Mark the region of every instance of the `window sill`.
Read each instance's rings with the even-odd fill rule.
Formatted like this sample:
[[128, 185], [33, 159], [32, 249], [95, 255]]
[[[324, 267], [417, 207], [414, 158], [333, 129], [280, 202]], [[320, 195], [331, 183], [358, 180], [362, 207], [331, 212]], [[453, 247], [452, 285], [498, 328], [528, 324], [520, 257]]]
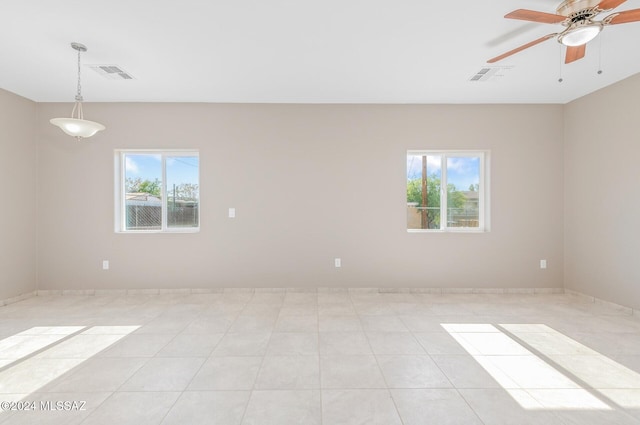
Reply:
[[457, 229], [407, 229], [407, 233], [442, 233], [447, 234], [468, 233], [486, 233], [490, 232], [486, 229], [462, 228]]
[[184, 234], [199, 233], [201, 228], [189, 228], [190, 229], [154, 230], [116, 230], [115, 233], [120, 234]]

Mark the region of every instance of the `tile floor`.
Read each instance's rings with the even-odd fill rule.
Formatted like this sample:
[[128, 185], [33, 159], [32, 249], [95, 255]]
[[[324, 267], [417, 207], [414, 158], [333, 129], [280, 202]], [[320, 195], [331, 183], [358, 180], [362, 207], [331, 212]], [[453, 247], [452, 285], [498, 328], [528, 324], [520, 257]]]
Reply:
[[360, 424], [449, 425], [589, 425], [593, 424], [640, 425], [640, 318], [568, 295], [454, 295], [353, 293], [345, 292], [320, 293], [274, 292], [166, 295], [60, 296], [37, 297], [0, 308], [0, 398], [3, 408], [21, 409], [0, 411], [0, 424], [111, 424], [340, 425]]

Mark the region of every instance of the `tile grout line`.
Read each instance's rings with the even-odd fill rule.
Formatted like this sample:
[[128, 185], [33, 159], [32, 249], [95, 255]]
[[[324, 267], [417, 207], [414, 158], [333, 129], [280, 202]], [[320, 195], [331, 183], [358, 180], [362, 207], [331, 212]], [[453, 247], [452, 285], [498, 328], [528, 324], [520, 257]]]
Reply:
[[[119, 390], [134, 377], [133, 376], [148, 364], [152, 359], [156, 358], [157, 353], [158, 353], [172, 342], [176, 338], [179, 332], [164, 345], [152, 356], [145, 359], [147, 360], [126, 379], [120, 385], [116, 390], [112, 392], [110, 396], [105, 399], [101, 405], [103, 405], [108, 399], [112, 398], [115, 393], [124, 392]], [[166, 417], [171, 411], [177, 402], [181, 397], [184, 391], [175, 391], [180, 393], [179, 394], [171, 405], [167, 410], [163, 416], [159, 423], [162, 423]], [[147, 321], [146, 325], [147, 324], [161, 316], [166, 310], [168, 306], [164, 306], [164, 310], [153, 318]], [[97, 407], [91, 414], [87, 416], [83, 422], [93, 415], [97, 409]], [[138, 392], [151, 392], [142, 390]], [[159, 392], [168, 392], [166, 391], [156, 391]], [[149, 300], [145, 301], [149, 303]]]
[[[485, 423], [473, 407], [469, 403], [468, 401], [461, 392], [459, 388], [455, 386], [451, 379], [444, 371], [428, 351], [426, 347], [416, 338], [413, 331], [407, 326], [409, 331], [423, 348], [426, 354], [436, 367], [438, 369], [451, 385], [451, 389], [453, 389], [458, 396], [464, 401], [465, 405], [469, 407], [470, 411], [472, 411], [474, 416], [476, 417], [481, 425], [485, 425]], [[426, 305], [426, 301], [424, 304]]]
[[[168, 409], [159, 422], [160, 425], [163, 423], [181, 399], [191, 383], [195, 377], [200, 371], [206, 362], [209, 357], [208, 356], [193, 375], [189, 381], [185, 386], [178, 396]], [[157, 357], [158, 352], [159, 353], [170, 344], [186, 329], [193, 323], [197, 320], [203, 316], [204, 312], [201, 312], [199, 316], [195, 318], [180, 332], [176, 333], [176, 335], [152, 357], [152, 359]], [[222, 339], [222, 337], [212, 349], [212, 353], [213, 352]], [[135, 374], [134, 373], [125, 383], [129, 381]]]
[[389, 385], [380, 365], [378, 358], [378, 356], [373, 349], [368, 335], [366, 331], [362, 321], [362, 317], [358, 311], [353, 300], [351, 293], [349, 293], [349, 299], [352, 306], [357, 316], [364, 335], [367, 341], [367, 343], [375, 360], [379, 372], [385, 384], [385, 389], [393, 405], [398, 418], [400, 422], [400, 424], [404, 425], [404, 421], [401, 415], [397, 405], [390, 390]]
[[323, 395], [322, 382], [321, 353], [320, 330], [320, 310], [319, 295], [320, 294], [316, 293], [315, 302], [316, 307], [317, 329], [318, 367], [318, 378], [317, 385], [318, 383], [319, 400], [320, 404], [319, 408], [320, 418], [320, 425], [324, 425], [323, 408]]
[[[266, 356], [274, 331], [276, 325], [275, 324], [269, 335], [269, 338], [266, 344], [264, 353], [262, 356], [261, 362], [254, 379], [252, 387], [249, 393], [249, 397], [246, 404], [241, 418], [239, 423], [240, 425], [243, 423], [248, 410], [249, 404], [250, 404], [256, 390], [256, 384], [259, 376], [264, 364]], [[244, 307], [238, 315], [238, 318], [247, 306], [251, 304], [251, 302], [255, 297], [256, 292], [254, 291], [251, 297]], [[278, 315], [279, 317], [280, 312], [279, 310]], [[277, 324], [277, 317], [276, 322]]]

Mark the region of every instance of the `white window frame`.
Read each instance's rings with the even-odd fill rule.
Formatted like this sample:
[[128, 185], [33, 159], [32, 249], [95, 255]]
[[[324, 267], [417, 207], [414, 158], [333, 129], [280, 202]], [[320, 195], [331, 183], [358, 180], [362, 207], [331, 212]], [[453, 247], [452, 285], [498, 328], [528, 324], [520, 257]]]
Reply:
[[[489, 176], [490, 162], [490, 150], [408, 150], [406, 156], [414, 155], [417, 156], [440, 156], [441, 158], [440, 219], [441, 225], [440, 229], [407, 229], [408, 233], [484, 233], [490, 231], [490, 180]], [[448, 227], [447, 184], [447, 157], [479, 157], [480, 166], [479, 175], [478, 203], [479, 213], [478, 221], [479, 227]], [[405, 192], [406, 190], [406, 175], [407, 173], [405, 169]]]
[[[167, 208], [166, 165], [166, 157], [181, 157], [179, 156], [199, 157], [199, 150], [195, 149], [163, 150], [165, 149], [114, 149], [115, 201], [114, 225], [116, 233], [138, 234], [161, 233], [196, 233], [200, 231], [200, 220], [201, 200], [199, 195], [198, 200], [198, 227], [168, 227], [167, 222]], [[126, 181], [125, 174], [126, 170], [125, 161], [125, 155], [160, 155], [161, 159], [162, 177], [161, 194], [162, 198], [161, 229], [135, 230], [126, 229], [125, 185]], [[200, 187], [200, 162], [198, 162], [198, 184]]]

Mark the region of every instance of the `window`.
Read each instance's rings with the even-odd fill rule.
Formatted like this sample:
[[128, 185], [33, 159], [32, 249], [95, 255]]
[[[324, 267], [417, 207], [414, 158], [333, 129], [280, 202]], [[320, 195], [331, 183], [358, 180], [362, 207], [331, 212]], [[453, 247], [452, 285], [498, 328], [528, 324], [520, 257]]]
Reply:
[[407, 230], [412, 231], [488, 231], [488, 167], [489, 153], [485, 151], [407, 151]]
[[199, 230], [199, 156], [198, 151], [189, 150], [185, 151], [140, 151], [120, 150], [115, 153], [116, 173], [116, 232], [191, 232]]

